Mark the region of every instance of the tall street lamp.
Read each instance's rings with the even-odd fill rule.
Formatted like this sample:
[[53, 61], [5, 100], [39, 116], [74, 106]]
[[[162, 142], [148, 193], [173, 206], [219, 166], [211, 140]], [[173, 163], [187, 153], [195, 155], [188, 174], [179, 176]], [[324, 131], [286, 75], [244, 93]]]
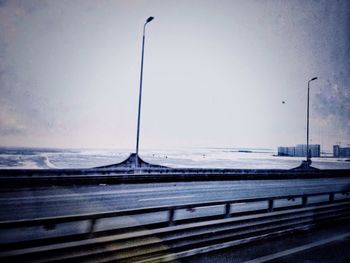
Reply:
[[143, 35], [142, 46], [141, 65], [140, 79], [139, 96], [138, 110], [137, 129], [136, 147], [135, 166], [138, 167], [139, 165], [138, 161], [139, 143], [140, 123], [141, 107], [142, 88], [143, 72], [144, 51], [145, 37], [145, 33], [146, 25], [154, 19], [154, 17], [150, 16], [146, 21], [143, 28]]
[[306, 157], [306, 161], [307, 165], [310, 165], [311, 163], [311, 154], [309, 152], [309, 100], [310, 86], [310, 82], [311, 82], [317, 79], [317, 77], [314, 77], [308, 81], [308, 85], [307, 102], [307, 140]]

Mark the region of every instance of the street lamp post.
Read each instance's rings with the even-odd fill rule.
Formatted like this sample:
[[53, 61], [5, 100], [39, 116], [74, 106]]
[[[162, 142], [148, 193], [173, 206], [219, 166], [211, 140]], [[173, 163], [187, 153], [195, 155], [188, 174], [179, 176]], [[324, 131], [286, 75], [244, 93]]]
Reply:
[[136, 153], [135, 166], [137, 167], [139, 166], [138, 161], [139, 143], [140, 125], [141, 106], [142, 90], [143, 71], [144, 52], [145, 37], [145, 33], [146, 25], [154, 19], [154, 17], [150, 16], [146, 21], [143, 28], [143, 35], [142, 46], [141, 65], [140, 79], [139, 96], [138, 110], [137, 129], [136, 148]]
[[309, 100], [310, 86], [310, 82], [316, 80], [317, 78], [316, 76], [308, 81], [308, 85], [307, 102], [307, 140], [306, 157], [306, 162], [309, 166], [311, 163], [311, 154], [309, 152]]

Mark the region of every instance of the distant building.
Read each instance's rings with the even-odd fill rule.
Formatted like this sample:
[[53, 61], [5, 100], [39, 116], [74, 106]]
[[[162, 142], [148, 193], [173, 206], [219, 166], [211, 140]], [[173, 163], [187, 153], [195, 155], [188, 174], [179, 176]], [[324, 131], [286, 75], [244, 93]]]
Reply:
[[[289, 156], [302, 157], [306, 157], [307, 147], [307, 145], [305, 144], [300, 144], [300, 145], [289, 147], [278, 147], [278, 155], [281, 156]], [[311, 157], [320, 157], [321, 152], [319, 144], [310, 144], [309, 146], [309, 150], [311, 154]]]
[[295, 147], [278, 147], [278, 155], [281, 156], [295, 156]]
[[333, 148], [333, 156], [336, 157], [350, 157], [350, 147], [341, 147], [338, 145], [334, 145]]
[[[295, 156], [304, 157], [306, 157], [307, 153], [307, 145], [303, 144], [301, 145], [297, 145], [295, 148]], [[320, 149], [320, 145], [318, 144], [310, 144], [309, 146], [309, 150], [312, 158], [313, 157], [320, 157], [320, 153], [321, 153]]]

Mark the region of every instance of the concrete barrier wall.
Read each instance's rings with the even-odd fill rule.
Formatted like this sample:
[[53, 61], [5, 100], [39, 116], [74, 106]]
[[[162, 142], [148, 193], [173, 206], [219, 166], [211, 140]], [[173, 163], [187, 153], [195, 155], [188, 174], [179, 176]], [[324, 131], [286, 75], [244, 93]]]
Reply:
[[272, 180], [279, 179], [294, 179], [323, 178], [350, 177], [350, 173], [348, 169], [330, 170], [292, 170], [270, 169], [176, 169], [169, 168], [149, 169], [127, 169], [122, 169], [24, 169], [14, 169], [0, 170], [0, 186], [17, 186], [40, 185], [59, 185], [82, 184], [95, 184], [104, 183], [108, 184], [129, 183], [171, 182], [231, 180], [251, 180], [268, 179]]

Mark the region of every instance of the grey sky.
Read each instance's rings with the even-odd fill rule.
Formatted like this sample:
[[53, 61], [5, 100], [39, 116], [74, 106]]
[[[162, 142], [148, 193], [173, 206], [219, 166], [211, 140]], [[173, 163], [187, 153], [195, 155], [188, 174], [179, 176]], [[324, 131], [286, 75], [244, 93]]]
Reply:
[[229, 147], [275, 147], [279, 145], [292, 145], [305, 142], [307, 81], [315, 75], [320, 78], [311, 85], [311, 143], [320, 143], [328, 149], [335, 143], [350, 144], [350, 31], [350, 1], [129, 1], [108, 1], [0, 0], [0, 146], [25, 146], [133, 148], [135, 144], [142, 29], [145, 19], [151, 15], [156, 18], [148, 25], [145, 52], [144, 86], [140, 145], [141, 149], [194, 146]]

